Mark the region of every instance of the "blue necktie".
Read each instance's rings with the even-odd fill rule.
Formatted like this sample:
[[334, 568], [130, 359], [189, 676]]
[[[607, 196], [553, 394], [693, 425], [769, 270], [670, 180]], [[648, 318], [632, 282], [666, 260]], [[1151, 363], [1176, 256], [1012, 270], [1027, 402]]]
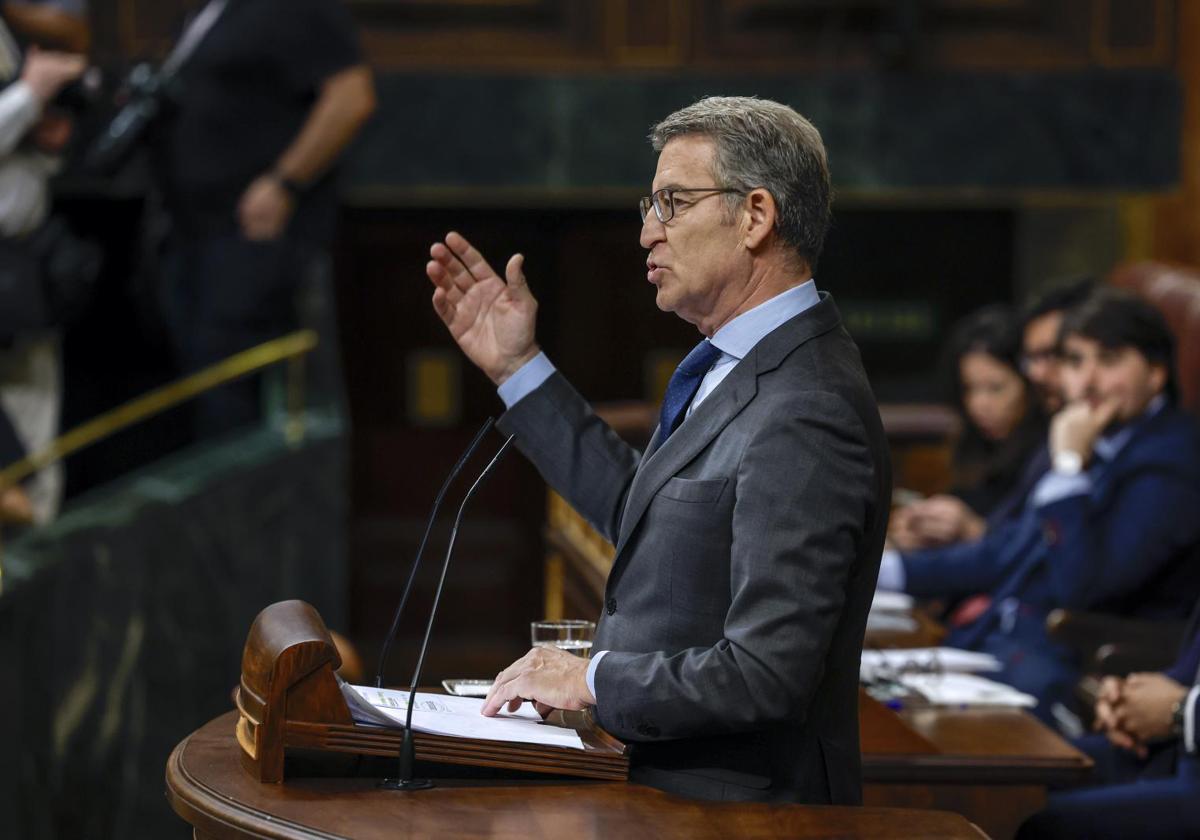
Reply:
[[660, 441], [665, 441], [681, 422], [703, 379], [715, 361], [722, 355], [722, 351], [707, 340], [702, 340], [680, 364], [669, 381], [660, 414]]

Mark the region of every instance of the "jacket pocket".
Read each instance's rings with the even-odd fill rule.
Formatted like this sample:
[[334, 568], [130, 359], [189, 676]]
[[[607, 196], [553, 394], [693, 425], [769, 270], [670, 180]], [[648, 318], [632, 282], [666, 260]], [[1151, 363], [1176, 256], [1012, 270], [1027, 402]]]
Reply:
[[719, 499], [727, 482], [727, 478], [697, 480], [674, 477], [667, 481], [659, 491], [658, 495], [675, 501], [691, 503], [713, 503]]

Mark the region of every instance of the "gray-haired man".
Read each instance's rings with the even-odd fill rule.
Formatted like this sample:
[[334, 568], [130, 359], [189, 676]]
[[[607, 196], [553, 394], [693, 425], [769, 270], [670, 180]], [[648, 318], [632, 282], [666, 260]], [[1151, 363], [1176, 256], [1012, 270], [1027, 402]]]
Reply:
[[658, 306], [694, 324], [705, 337], [672, 377], [657, 430], [643, 455], [621, 442], [540, 352], [534, 337], [536, 304], [524, 281], [521, 255], [510, 258], [504, 281], [466, 240], [454, 232], [432, 247], [427, 272], [436, 286], [433, 305], [469, 358], [496, 383], [509, 409], [500, 422], [550, 483], [617, 546], [590, 664], [556, 650], [537, 648], [499, 674], [484, 709], [486, 715], [529, 698], [543, 708], [594, 708], [600, 724], [635, 745], [632, 778], [673, 792], [711, 799], [756, 799], [848, 804], [861, 801], [857, 706], [858, 660], [886, 525], [891, 475], [879, 416], [857, 353], [828, 294], [818, 294], [811, 276], [830, 220], [830, 186], [824, 148], [813, 125], [785, 105], [748, 98], [709, 98], [672, 115], [655, 127], [651, 140], [660, 154], [651, 195], [643, 200], [641, 240]]

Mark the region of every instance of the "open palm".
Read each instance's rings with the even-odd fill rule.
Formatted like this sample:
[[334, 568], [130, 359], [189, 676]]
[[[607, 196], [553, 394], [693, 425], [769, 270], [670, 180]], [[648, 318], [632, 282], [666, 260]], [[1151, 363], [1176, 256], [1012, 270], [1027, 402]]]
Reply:
[[511, 257], [505, 270], [507, 281], [496, 273], [478, 251], [461, 235], [450, 231], [444, 241], [433, 244], [425, 271], [434, 285], [433, 306], [464, 353], [496, 383], [500, 384], [536, 354], [535, 331], [537, 303], [529, 291], [522, 272], [523, 258], [520, 254]]

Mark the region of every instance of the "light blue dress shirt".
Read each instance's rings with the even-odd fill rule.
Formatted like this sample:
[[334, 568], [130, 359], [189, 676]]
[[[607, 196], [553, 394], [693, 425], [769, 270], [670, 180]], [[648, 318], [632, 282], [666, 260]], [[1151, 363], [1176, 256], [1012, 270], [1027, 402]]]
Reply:
[[[740, 361], [769, 333], [819, 302], [819, 295], [813, 279], [781, 293], [733, 319], [723, 326], [708, 340], [722, 352], [703, 379], [685, 415], [685, 421], [700, 403], [711, 394]], [[542, 384], [556, 369], [543, 352], [539, 353], [499, 386], [498, 393], [509, 409]], [[588, 690], [596, 697], [595, 672], [608, 650], [593, 653], [586, 675]]]

